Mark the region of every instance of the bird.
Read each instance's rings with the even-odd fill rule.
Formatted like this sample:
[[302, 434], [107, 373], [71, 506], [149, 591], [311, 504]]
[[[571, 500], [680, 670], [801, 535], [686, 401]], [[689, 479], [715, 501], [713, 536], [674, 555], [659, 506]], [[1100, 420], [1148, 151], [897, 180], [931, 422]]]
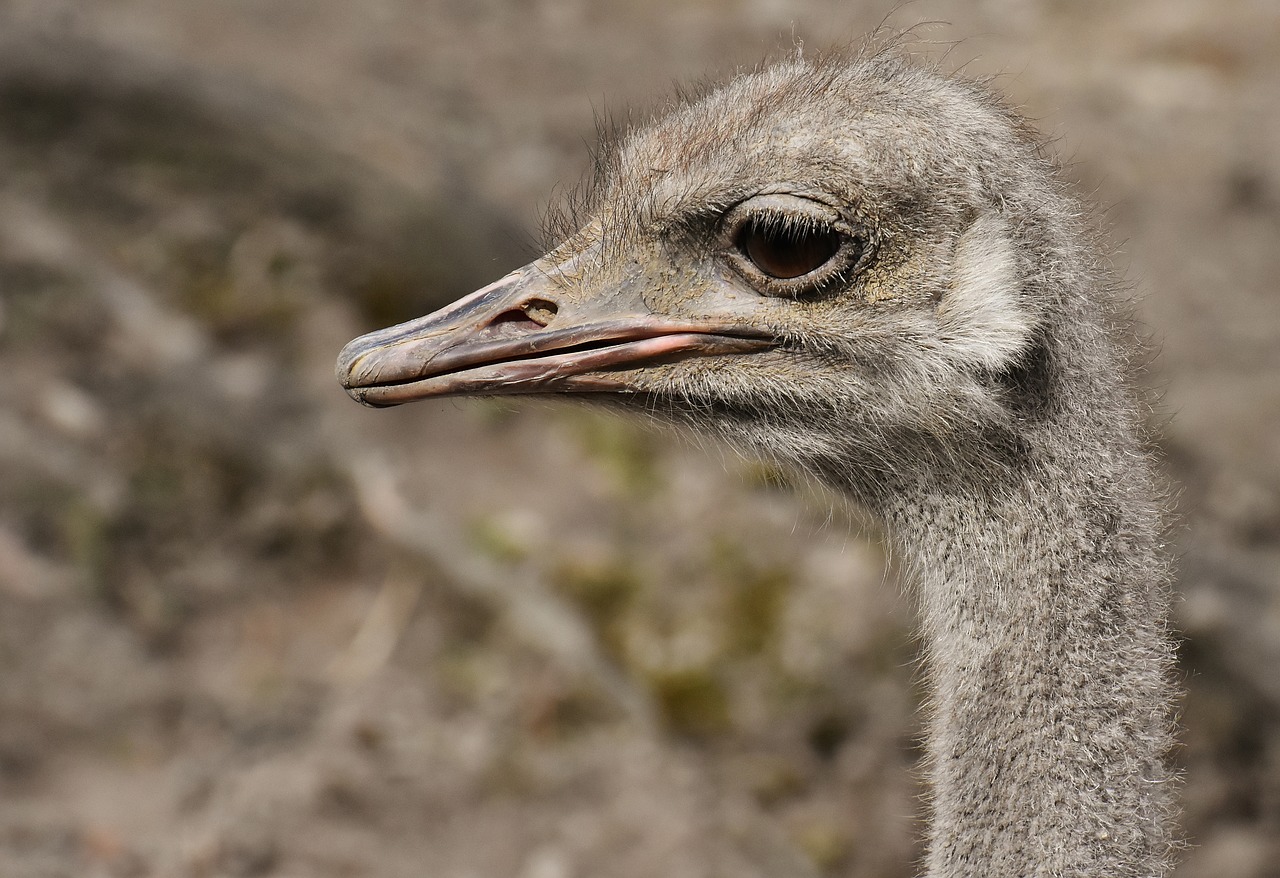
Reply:
[[877, 518], [909, 581], [926, 680], [923, 874], [932, 878], [1042, 876], [1141, 878], [1168, 874], [1177, 851], [1177, 778], [1168, 761], [1176, 736], [1166, 497], [1151, 429], [1143, 341], [1095, 214], [1031, 125], [990, 87], [892, 45], [773, 60], [695, 95], [678, 95], [647, 121], [631, 124], [601, 150], [594, 175], [560, 239], [535, 261], [431, 314], [354, 339], [338, 355], [337, 378], [354, 400], [375, 407], [450, 396], [560, 395], [657, 419], [814, 477]]

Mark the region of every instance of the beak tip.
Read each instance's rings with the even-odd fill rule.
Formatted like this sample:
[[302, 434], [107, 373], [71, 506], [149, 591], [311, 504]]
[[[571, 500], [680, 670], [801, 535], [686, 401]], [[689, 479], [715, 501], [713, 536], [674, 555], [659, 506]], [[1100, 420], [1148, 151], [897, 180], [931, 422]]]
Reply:
[[343, 386], [349, 396], [356, 402], [363, 406], [376, 409], [392, 407], [398, 403], [376, 402], [368, 398], [368, 388]]
[[376, 345], [371, 344], [368, 336], [361, 336], [348, 343], [339, 353], [335, 365], [335, 376], [339, 384], [357, 401], [364, 402], [364, 388], [376, 378], [370, 374], [369, 355], [377, 350]]
[[344, 346], [338, 355], [335, 365], [335, 374], [339, 382], [345, 387], [351, 387], [351, 375], [359, 359], [359, 339], [355, 339]]

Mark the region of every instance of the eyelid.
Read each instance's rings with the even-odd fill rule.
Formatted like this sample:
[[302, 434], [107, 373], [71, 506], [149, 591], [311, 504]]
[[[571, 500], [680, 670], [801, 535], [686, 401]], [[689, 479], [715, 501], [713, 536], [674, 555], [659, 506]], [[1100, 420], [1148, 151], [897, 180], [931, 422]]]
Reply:
[[805, 221], [811, 222], [813, 227], [827, 225], [844, 234], [853, 234], [853, 229], [835, 208], [823, 202], [803, 196], [777, 192], [757, 195], [744, 199], [727, 209], [723, 215], [722, 228], [730, 240], [749, 222], [763, 214], [771, 214], [781, 220], [783, 224], [801, 228], [810, 227]]

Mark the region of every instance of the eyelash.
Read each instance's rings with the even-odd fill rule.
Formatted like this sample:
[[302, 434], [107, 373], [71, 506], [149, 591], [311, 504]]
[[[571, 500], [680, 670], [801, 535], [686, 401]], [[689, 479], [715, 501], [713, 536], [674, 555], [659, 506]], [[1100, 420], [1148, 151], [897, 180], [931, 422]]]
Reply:
[[798, 216], [775, 210], [761, 210], [745, 218], [734, 226], [735, 236], [752, 225], [764, 231], [797, 234], [821, 230], [839, 231], [815, 218], [806, 216]]

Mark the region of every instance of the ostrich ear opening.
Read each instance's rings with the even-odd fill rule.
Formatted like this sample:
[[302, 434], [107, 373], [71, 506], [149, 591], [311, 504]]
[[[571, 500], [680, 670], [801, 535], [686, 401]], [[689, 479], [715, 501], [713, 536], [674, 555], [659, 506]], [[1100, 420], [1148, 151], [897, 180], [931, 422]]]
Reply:
[[960, 237], [955, 250], [951, 285], [936, 311], [942, 340], [959, 361], [995, 371], [1003, 369], [1016, 362], [1031, 342], [1037, 324], [1020, 294], [1021, 285], [1013, 243], [1006, 223], [998, 216], [985, 214], [978, 217]]

